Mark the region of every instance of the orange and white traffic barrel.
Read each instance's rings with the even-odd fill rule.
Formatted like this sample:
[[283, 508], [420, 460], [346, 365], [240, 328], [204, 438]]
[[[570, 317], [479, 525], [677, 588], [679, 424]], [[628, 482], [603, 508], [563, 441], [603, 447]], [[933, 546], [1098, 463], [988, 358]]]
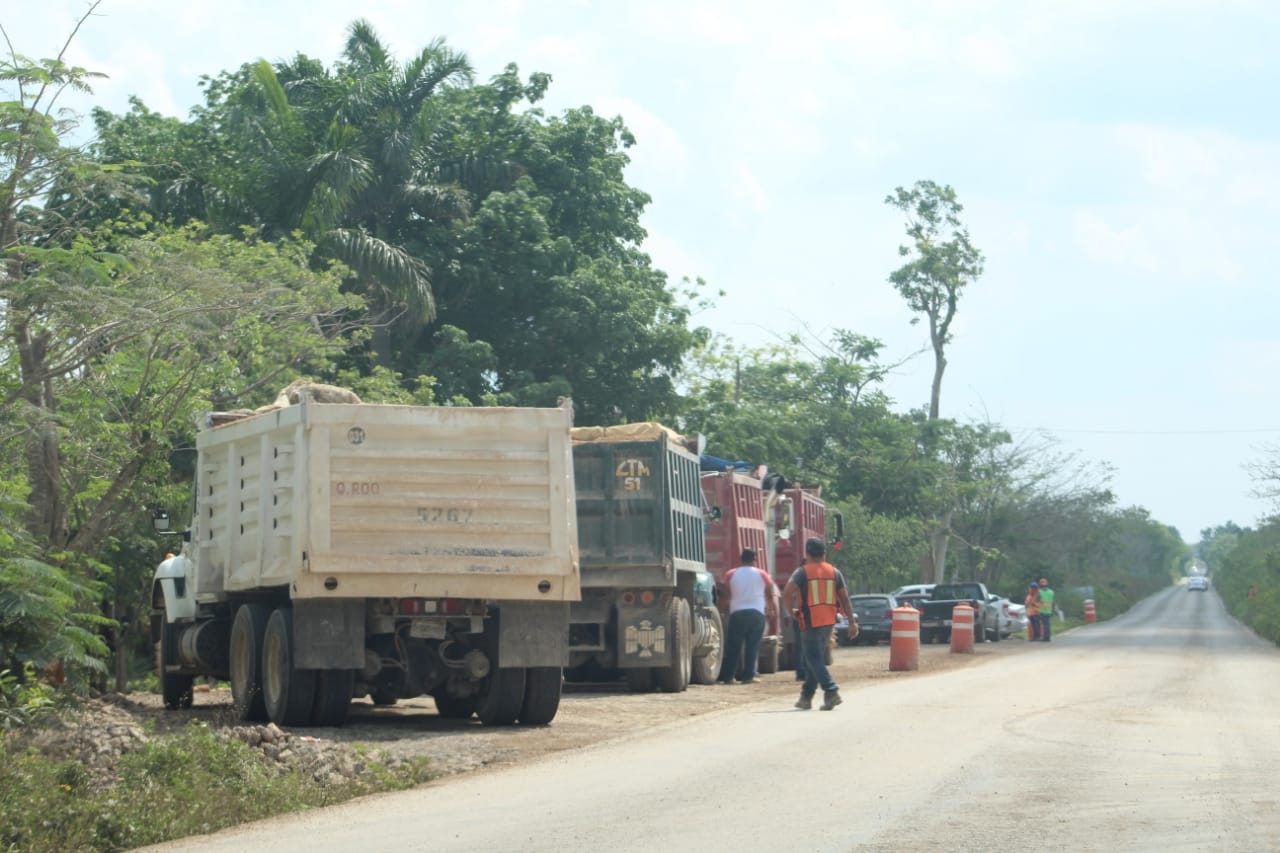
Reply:
[[953, 608], [950, 649], [952, 653], [972, 653], [974, 646], [974, 621], [975, 609], [967, 604], [958, 604]]
[[1084, 600], [1084, 618], [1087, 623], [1096, 622], [1096, 617], [1095, 602], [1091, 599]]
[[918, 669], [919, 650], [920, 646], [919, 611], [915, 607], [901, 606], [892, 610], [889, 670], [894, 671], [914, 671]]

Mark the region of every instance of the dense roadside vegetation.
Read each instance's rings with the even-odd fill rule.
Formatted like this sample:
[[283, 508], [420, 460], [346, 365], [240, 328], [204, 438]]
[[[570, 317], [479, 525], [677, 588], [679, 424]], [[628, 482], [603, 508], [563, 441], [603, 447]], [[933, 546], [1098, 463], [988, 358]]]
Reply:
[[[456, 405], [550, 405], [570, 395], [581, 425], [657, 420], [706, 436], [716, 456], [754, 461], [814, 487], [846, 518], [846, 545], [836, 558], [857, 591], [882, 591], [925, 576], [975, 578], [1016, 599], [1029, 578], [1049, 576], [1073, 616], [1087, 587], [1105, 619], [1186, 571], [1192, 557], [1177, 531], [1114, 499], [1105, 465], [1083, 460], [1043, 435], [1017, 440], [1001, 425], [944, 418], [940, 398], [948, 330], [965, 286], [978, 286], [983, 257], [969, 242], [955, 190], [929, 181], [898, 189], [887, 200], [905, 216], [904, 265], [885, 279], [933, 329], [935, 370], [928, 408], [903, 408], [883, 390], [889, 365], [872, 330], [838, 330], [822, 341], [800, 330], [762, 346], [743, 346], [695, 325], [696, 310], [714, 307], [702, 282], [670, 282], [645, 253], [641, 215], [651, 199], [625, 180], [632, 135], [621, 118], [599, 116], [587, 105], [550, 116], [539, 107], [552, 78], [511, 66], [481, 82], [465, 55], [439, 40], [400, 60], [359, 20], [333, 62], [300, 55], [274, 64], [254, 60], [204, 81], [205, 100], [185, 120], [161, 115], [136, 100], [124, 115], [94, 110], [92, 144], [70, 145], [76, 124], [56, 107], [60, 92], [88, 88], [95, 75], [63, 61], [11, 54], [0, 61], [0, 441], [0, 717], [6, 729], [38, 722], [66, 695], [126, 685], [150, 664], [147, 582], [161, 552], [148, 526], [153, 507], [183, 507], [197, 417], [204, 411], [264, 405], [290, 380], [303, 376], [353, 388], [369, 401]], [[235, 749], [193, 729], [181, 743], [140, 753], [117, 789], [86, 791], [75, 768], [5, 754], [0, 771], [0, 843], [19, 850], [40, 821], [73, 834], [44, 840], [61, 849], [110, 849], [206, 828], [173, 822], [209, 787], [235, 788], [243, 799], [222, 806], [251, 818], [258, 802], [317, 805], [364, 790], [318, 789], [260, 774]], [[1277, 611], [1273, 530], [1230, 532], [1240, 541], [1230, 554], [1206, 555], [1234, 612]], [[404, 785], [414, 778], [378, 775], [370, 785]], [[155, 789], [174, 792], [168, 807], [156, 804]], [[57, 691], [39, 677], [53, 669]]]
[[1196, 552], [1211, 578], [1213, 588], [1221, 595], [1230, 613], [1265, 639], [1280, 645], [1280, 520], [1274, 519], [1256, 529], [1244, 528], [1231, 524], [1203, 530]]

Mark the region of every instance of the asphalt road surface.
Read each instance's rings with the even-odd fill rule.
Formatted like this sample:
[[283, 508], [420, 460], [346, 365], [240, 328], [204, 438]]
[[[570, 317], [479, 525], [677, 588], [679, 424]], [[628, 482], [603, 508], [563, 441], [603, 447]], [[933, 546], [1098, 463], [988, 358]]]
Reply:
[[1137, 851], [1280, 851], [1280, 652], [1230, 620], [1215, 592], [1190, 592], [1180, 585], [1155, 596], [1115, 621], [1091, 625], [976, 666], [909, 678], [845, 684], [843, 705], [832, 712], [794, 710], [778, 697], [653, 728], [639, 734], [508, 768], [451, 777], [412, 791], [371, 798], [164, 845], [165, 851], [559, 851]]

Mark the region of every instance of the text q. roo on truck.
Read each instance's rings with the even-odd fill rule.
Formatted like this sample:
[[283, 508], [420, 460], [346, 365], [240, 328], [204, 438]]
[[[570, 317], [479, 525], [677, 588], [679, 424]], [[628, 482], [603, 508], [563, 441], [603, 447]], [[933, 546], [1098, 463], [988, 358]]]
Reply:
[[316, 402], [304, 390], [297, 403], [236, 418], [211, 414], [197, 438], [197, 467], [191, 518], [181, 553], [161, 562], [153, 582], [152, 629], [166, 706], [189, 706], [195, 676], [229, 679], [238, 715], [293, 726], [342, 724], [353, 697], [369, 695], [376, 705], [431, 694], [442, 716], [477, 717], [488, 725], [547, 723], [558, 711], [567, 647], [569, 602], [580, 598], [571, 447], [572, 403], [552, 409], [430, 407]]

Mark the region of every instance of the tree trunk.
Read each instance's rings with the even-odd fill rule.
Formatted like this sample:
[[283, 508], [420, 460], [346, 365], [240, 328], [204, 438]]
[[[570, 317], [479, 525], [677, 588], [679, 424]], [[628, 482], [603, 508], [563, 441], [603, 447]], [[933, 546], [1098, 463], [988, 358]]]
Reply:
[[929, 551], [927, 555], [929, 574], [927, 582], [932, 583], [944, 583], [952, 513], [949, 509], [939, 520], [937, 524], [929, 533]]
[[14, 340], [18, 350], [23, 387], [22, 397], [30, 407], [26, 453], [31, 492], [28, 498], [27, 528], [42, 549], [60, 548], [66, 544], [68, 524], [60, 490], [61, 474], [61, 460], [52, 383], [46, 374], [47, 341], [43, 335], [34, 334], [28, 319], [22, 316], [15, 324]]
[[930, 409], [929, 420], [937, 420], [940, 416], [940, 398], [943, 375], [947, 364], [942, 343], [934, 341], [935, 368], [931, 388]]

